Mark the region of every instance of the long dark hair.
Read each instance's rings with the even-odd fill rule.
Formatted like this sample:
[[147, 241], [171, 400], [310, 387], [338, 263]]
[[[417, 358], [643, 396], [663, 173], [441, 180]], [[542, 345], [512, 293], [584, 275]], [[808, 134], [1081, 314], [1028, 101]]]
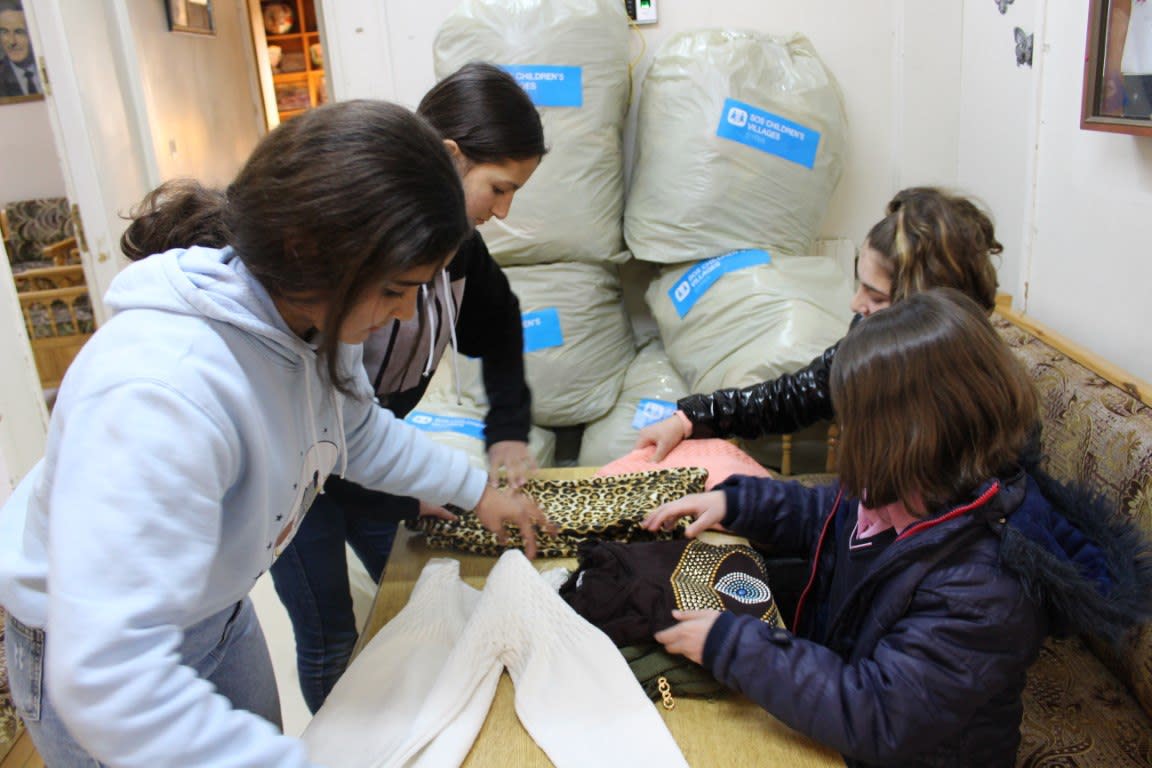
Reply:
[[860, 321], [841, 342], [830, 376], [831, 394], [840, 427], [839, 475], [845, 491], [876, 507], [900, 501], [914, 513], [909, 503], [918, 493], [929, 507], [957, 502], [986, 480], [1010, 470], [1017, 463], [1039, 418], [1037, 393], [1027, 371], [995, 331], [984, 311], [968, 296], [947, 288], [917, 293]]
[[882, 256], [883, 266], [892, 278], [891, 298], [894, 304], [921, 290], [938, 287], [954, 288], [966, 294], [989, 312], [994, 309], [998, 277], [991, 257], [1004, 251], [1001, 243], [997, 241], [991, 217], [968, 198], [929, 187], [916, 187], [899, 191], [887, 205], [886, 216], [869, 231], [866, 242]]
[[438, 264], [451, 255], [471, 230], [458, 174], [439, 136], [425, 121], [404, 108], [385, 102], [361, 100], [333, 103], [305, 113], [280, 125], [260, 142], [226, 192], [208, 189], [189, 179], [170, 182], [153, 191], [131, 214], [132, 222], [121, 239], [121, 247], [132, 260], [175, 247], [232, 245], [246, 266], [272, 296], [327, 303], [326, 330], [319, 352], [326, 360], [329, 380], [345, 394], [351, 390], [337, 368], [338, 329], [363, 292], [376, 289], [384, 279], [412, 268]]
[[547, 153], [540, 116], [528, 95], [507, 72], [489, 63], [473, 62], [464, 66], [435, 85], [424, 97], [417, 108], [417, 112], [431, 123], [443, 138], [455, 141], [466, 158], [475, 163], [494, 163], [540, 157]]

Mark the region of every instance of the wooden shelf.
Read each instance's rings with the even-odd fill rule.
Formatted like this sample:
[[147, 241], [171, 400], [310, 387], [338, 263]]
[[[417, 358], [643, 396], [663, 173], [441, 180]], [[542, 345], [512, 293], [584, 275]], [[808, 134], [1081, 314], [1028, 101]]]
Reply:
[[[248, 0], [255, 52], [264, 96], [266, 118], [269, 128], [288, 118], [321, 104], [327, 100], [321, 43], [314, 0]], [[265, 28], [264, 12], [270, 5], [288, 5], [292, 10], [292, 26], [287, 33], [271, 33]]]

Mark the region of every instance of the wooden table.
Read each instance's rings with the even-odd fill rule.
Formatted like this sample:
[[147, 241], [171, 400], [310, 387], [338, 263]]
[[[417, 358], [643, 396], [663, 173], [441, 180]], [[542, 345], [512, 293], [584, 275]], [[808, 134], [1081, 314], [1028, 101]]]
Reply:
[[[746, 698], [734, 696], [714, 701], [679, 697], [671, 712], [656, 705], [690, 766], [701, 768], [739, 765], [805, 767], [845, 765], [839, 754], [788, 728]], [[377, 632], [403, 608], [427, 560], [446, 556], [460, 561], [460, 576], [471, 585], [481, 589], [497, 558], [426, 548], [421, 536], [401, 527], [357, 649], [371, 640]], [[490, 711], [464, 766], [551, 766], [551, 762], [522, 727], [515, 713], [512, 682], [506, 671], [502, 676]], [[592, 470], [575, 468], [542, 470], [539, 477], [557, 479], [585, 476]], [[535, 564], [539, 571], [558, 565], [574, 568], [575, 559], [538, 559]]]

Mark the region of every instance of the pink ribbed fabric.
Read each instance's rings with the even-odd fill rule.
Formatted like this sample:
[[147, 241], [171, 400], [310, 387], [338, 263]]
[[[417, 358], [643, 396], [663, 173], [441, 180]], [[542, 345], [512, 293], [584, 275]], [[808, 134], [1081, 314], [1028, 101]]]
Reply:
[[703, 467], [710, 472], [706, 484], [709, 489], [732, 475], [737, 474], [759, 477], [770, 477], [771, 473], [742, 450], [728, 441], [719, 439], [700, 439], [696, 440], [686, 440], [677, 445], [661, 462], [652, 463], [651, 457], [655, 450], [654, 446], [637, 449], [626, 455], [605, 465], [596, 472], [596, 476], [608, 476], [659, 469], [682, 467]]

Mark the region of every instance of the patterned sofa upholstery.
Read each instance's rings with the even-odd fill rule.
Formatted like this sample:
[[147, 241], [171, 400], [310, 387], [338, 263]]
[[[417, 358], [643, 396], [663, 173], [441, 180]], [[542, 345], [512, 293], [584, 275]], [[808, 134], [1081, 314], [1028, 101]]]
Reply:
[[[1046, 470], [1059, 480], [1082, 483], [1112, 500], [1152, 535], [1152, 408], [1139, 398], [1149, 394], [1146, 387], [1105, 366], [1110, 381], [1072, 357], [1091, 358], [1063, 340], [1008, 310], [993, 317], [998, 331], [1031, 372], [1040, 392], [1043, 424], [1042, 448]], [[1017, 766], [1095, 766], [1111, 768], [1152, 765], [1152, 624], [1133, 632], [1119, 653], [1081, 638], [1050, 639], [1029, 674], [1021, 748]]]

